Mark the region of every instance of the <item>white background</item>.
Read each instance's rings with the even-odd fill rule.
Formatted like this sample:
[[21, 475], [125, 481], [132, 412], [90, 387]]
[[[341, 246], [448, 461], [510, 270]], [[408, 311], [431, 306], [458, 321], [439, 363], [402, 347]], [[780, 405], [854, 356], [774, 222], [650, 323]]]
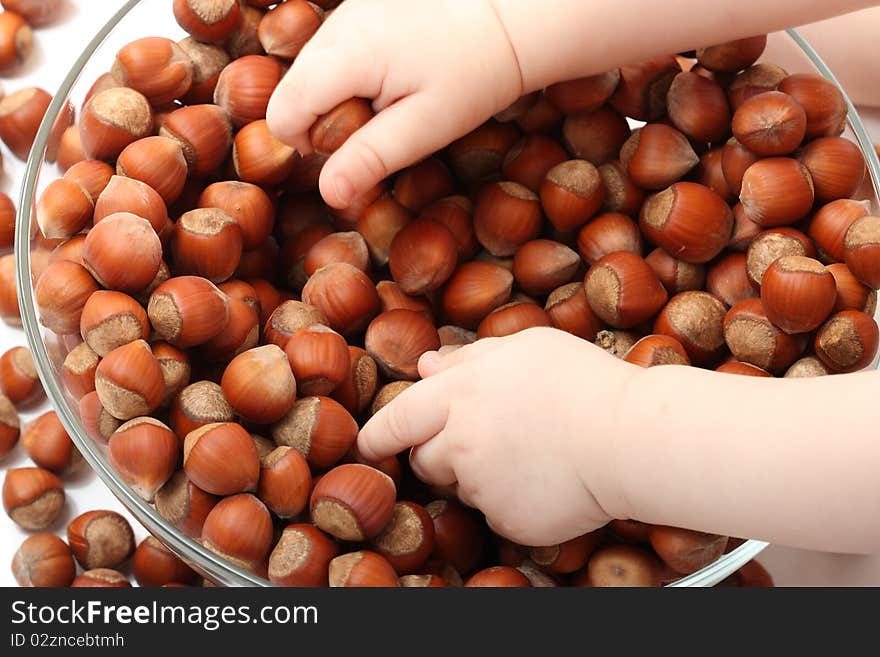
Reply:
[[[26, 86], [40, 86], [53, 94], [75, 59], [95, 33], [122, 4], [121, 0], [69, 0], [63, 17], [55, 24], [35, 31], [36, 47], [22, 71], [3, 81], [7, 92]], [[760, 558], [780, 584], [801, 585], [880, 585], [880, 557], [858, 557], [813, 553], [772, 546]], [[63, 537], [67, 522], [81, 512], [101, 508], [117, 510], [131, 520], [138, 541], [147, 535], [93, 473], [86, 469], [66, 479], [67, 504], [64, 513], [50, 530]], [[9, 565], [16, 548], [27, 536], [4, 514], [0, 514], [0, 586], [15, 586]], [[167, 26], [171, 0], [148, 0], [149, 12], [141, 11], [140, 36], [148, 35], [150, 20], [154, 18], [156, 34], [170, 36]], [[23, 165], [3, 147], [5, 173], [0, 181], [0, 188], [11, 196], [17, 204]], [[25, 344], [24, 333], [0, 323], [0, 350]], [[24, 450], [19, 446], [0, 463], [0, 468], [30, 465]], [[876, 136], [875, 141], [880, 141], [880, 111], [863, 115]], [[21, 415], [24, 422], [49, 409], [48, 403]]]

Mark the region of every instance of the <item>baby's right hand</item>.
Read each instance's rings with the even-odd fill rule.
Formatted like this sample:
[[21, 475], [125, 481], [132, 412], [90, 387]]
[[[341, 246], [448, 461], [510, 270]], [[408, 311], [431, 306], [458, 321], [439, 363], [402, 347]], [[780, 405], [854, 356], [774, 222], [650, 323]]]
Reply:
[[599, 528], [618, 515], [622, 507], [616, 463], [618, 432], [623, 423], [627, 385], [640, 370], [606, 354], [592, 344], [556, 329], [534, 328], [507, 337], [484, 339], [445, 355], [430, 351], [419, 360], [419, 373], [426, 378], [412, 386], [375, 414], [361, 431], [357, 446], [362, 456], [374, 462], [414, 446], [409, 462], [415, 474], [430, 485], [456, 486], [462, 502], [480, 509], [495, 532], [523, 545], [552, 545]]
[[522, 95], [522, 80], [515, 52], [491, 0], [348, 0], [337, 8], [298, 56], [273, 95], [266, 116], [275, 135], [304, 154], [312, 152], [308, 131], [317, 118], [351, 97], [371, 98], [377, 115], [329, 159], [321, 173], [320, 190], [328, 205], [342, 207], [392, 173], [420, 160], [481, 124]]

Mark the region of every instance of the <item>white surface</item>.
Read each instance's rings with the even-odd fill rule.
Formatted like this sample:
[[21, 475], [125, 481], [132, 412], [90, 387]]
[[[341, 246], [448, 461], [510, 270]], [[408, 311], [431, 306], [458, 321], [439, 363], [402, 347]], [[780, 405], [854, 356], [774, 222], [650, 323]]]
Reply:
[[[75, 59], [95, 33], [122, 4], [121, 0], [68, 0], [68, 7], [63, 17], [54, 25], [36, 31], [36, 49], [22, 72], [3, 81], [7, 92], [26, 86], [40, 86], [53, 93]], [[773, 546], [759, 559], [767, 566], [779, 584], [799, 585], [880, 585], [880, 557], [855, 557], [814, 553]], [[139, 542], [147, 533], [138, 525], [92, 472], [85, 470], [66, 479], [67, 502], [65, 512], [50, 530], [64, 537], [67, 522], [81, 512], [101, 508], [117, 510], [131, 521]], [[16, 548], [27, 536], [4, 514], [0, 514], [0, 586], [15, 586], [9, 565]], [[18, 202], [18, 188], [24, 165], [17, 160], [3, 147], [5, 172], [0, 188]], [[0, 351], [25, 343], [23, 332], [0, 323]], [[31, 465], [24, 450], [19, 446], [0, 463], [0, 468]], [[880, 142], [880, 110], [865, 115], [870, 127]], [[150, 12], [170, 12], [170, 0], [152, 0]], [[22, 415], [23, 423], [50, 408], [45, 404]], [[167, 23], [166, 17], [156, 23]]]
[[[53, 94], [75, 60], [95, 33], [113, 14], [123, 4], [122, 0], [67, 0], [67, 6], [63, 16], [53, 25], [35, 30], [35, 50], [23, 69], [16, 75], [2, 80], [7, 93], [23, 87], [40, 86]], [[101, 482], [86, 465], [81, 471], [65, 479], [66, 505], [64, 512], [49, 530], [64, 538], [68, 521], [83, 512], [94, 509], [110, 509], [120, 512], [131, 522], [138, 542], [146, 536], [146, 532], [108, 491]], [[9, 566], [19, 544], [30, 534], [19, 529], [3, 512], [0, 516], [0, 586], [16, 586]], [[19, 186], [25, 166], [3, 146], [4, 173], [0, 189], [11, 196], [18, 207]], [[0, 322], [0, 352], [17, 345], [27, 345], [23, 332]], [[12, 453], [0, 461], [0, 468], [32, 466], [22, 446], [18, 445]], [[44, 401], [41, 405], [21, 415], [22, 425], [32, 418], [52, 408]], [[170, 1], [159, 0], [155, 3], [170, 11]]]

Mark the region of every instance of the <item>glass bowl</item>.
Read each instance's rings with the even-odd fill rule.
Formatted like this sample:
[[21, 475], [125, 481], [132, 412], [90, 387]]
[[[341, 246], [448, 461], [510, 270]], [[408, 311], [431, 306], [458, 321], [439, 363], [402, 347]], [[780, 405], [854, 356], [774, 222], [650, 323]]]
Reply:
[[[128, 0], [96, 35], [83, 53], [76, 59], [49, 108], [38, 134], [28, 162], [20, 199], [15, 248], [19, 296], [24, 330], [47, 395], [79, 450], [101, 479], [141, 524], [205, 577], [221, 585], [270, 586], [270, 582], [219, 557], [167, 523], [152, 506], [142, 499], [118, 477], [108, 461], [104, 445], [94, 442], [86, 433], [80, 421], [76, 399], [64, 388], [59, 375], [66, 349], [62, 340], [41, 326], [36, 313], [30, 264], [30, 257], [37, 229], [34, 208], [35, 200], [46, 185], [58, 176], [57, 170], [45, 161], [46, 146], [54, 121], [68, 100], [79, 108], [93, 80], [109, 69], [118, 49], [133, 39], [158, 34], [172, 38], [185, 36], [173, 19], [169, 2]], [[838, 84], [834, 77], [813, 49], [794, 31], [771, 35], [765, 58], [783, 65], [791, 72], [817, 72]], [[700, 571], [679, 580], [670, 586], [713, 586], [760, 553], [768, 545], [762, 541], [749, 540]], [[880, 164], [854, 107], [850, 104], [848, 137], [860, 145], [867, 161], [870, 179], [861, 195], [872, 202], [876, 212], [880, 181]]]

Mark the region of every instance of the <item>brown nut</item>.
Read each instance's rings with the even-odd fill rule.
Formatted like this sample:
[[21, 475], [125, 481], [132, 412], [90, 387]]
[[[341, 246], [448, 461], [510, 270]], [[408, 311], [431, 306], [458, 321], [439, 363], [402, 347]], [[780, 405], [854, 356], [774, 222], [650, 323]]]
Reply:
[[76, 559], [84, 569], [101, 568], [114, 568], [129, 558], [135, 549], [134, 537], [131, 526], [125, 518], [116, 512], [105, 510], [96, 510], [84, 513], [73, 519], [67, 527], [68, 543]]
[[57, 476], [45, 469], [36, 467], [7, 469], [3, 485], [2, 494], [4, 509], [11, 519], [22, 528], [29, 531], [45, 529], [57, 519], [63, 508], [65, 501], [65, 494], [63, 486]]

